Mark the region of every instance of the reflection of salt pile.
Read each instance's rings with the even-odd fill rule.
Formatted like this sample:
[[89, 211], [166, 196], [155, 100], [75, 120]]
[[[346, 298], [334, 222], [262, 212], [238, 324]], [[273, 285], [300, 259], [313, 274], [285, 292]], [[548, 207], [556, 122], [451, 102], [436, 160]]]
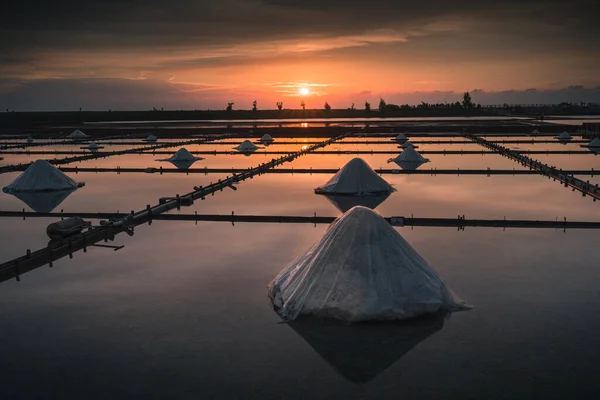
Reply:
[[235, 149], [241, 152], [252, 152], [258, 149], [258, 146], [257, 146], [249, 140], [244, 140], [241, 144], [234, 148]]
[[324, 197], [332, 203], [337, 209], [343, 213], [347, 211], [356, 206], [362, 206], [367, 207], [371, 209], [375, 209], [389, 197], [391, 193], [383, 193], [385, 194], [371, 195], [356, 195], [352, 196], [344, 195], [331, 195], [325, 194]]
[[185, 148], [181, 148], [174, 154], [170, 157], [166, 159], [162, 159], [157, 161], [163, 161], [170, 162], [179, 169], [187, 169], [193, 165], [196, 161], [204, 159], [201, 157], [197, 157], [192, 154]]
[[565, 131], [563, 132], [557, 136], [555, 137], [561, 142], [567, 142], [571, 140], [572, 138], [572, 136], [567, 132]]
[[157, 142], [157, 137], [155, 135], [151, 134], [145, 139], [143, 140], [150, 143]]
[[87, 135], [78, 129], [77, 129], [67, 136], [69, 138], [85, 138], [89, 135]]
[[393, 323], [370, 323], [356, 324], [352, 326], [334, 321], [322, 321], [306, 318], [288, 322], [288, 326], [296, 332], [327, 362], [340, 374], [345, 378], [353, 382], [361, 383], [368, 382], [372, 380], [395, 363], [420, 343], [443, 328], [447, 316], [442, 313], [415, 319]]
[[293, 320], [302, 315], [353, 321], [405, 319], [428, 313], [457, 309], [464, 305], [457, 301], [433, 268], [426, 262], [386, 220], [370, 209], [358, 206], [353, 208], [333, 223], [321, 240], [280, 273], [269, 285], [269, 296], [277, 313], [285, 320]]
[[33, 209], [38, 212], [48, 212], [53, 209], [75, 190], [82, 185], [77, 183], [45, 160], [38, 160], [33, 163], [18, 177], [9, 185], [3, 188], [4, 192], [14, 195], [27, 204]]
[[394, 162], [398, 165], [403, 169], [408, 170], [414, 170], [423, 164], [429, 162], [429, 159], [425, 158], [420, 154], [412, 147], [408, 147], [398, 156], [396, 158], [388, 160], [388, 162]]
[[402, 133], [401, 133], [394, 139], [399, 143], [403, 143], [407, 141], [409, 139]]
[[382, 178], [361, 158], [355, 158], [350, 161], [328, 181], [321, 187], [315, 189], [315, 193], [320, 194], [359, 195], [366, 195], [390, 193], [396, 190]]

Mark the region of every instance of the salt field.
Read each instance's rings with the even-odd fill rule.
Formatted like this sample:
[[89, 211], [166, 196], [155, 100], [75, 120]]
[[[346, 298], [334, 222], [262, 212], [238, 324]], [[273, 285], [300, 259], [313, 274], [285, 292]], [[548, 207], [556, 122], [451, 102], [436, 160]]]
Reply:
[[[258, 398], [429, 398], [542, 399], [594, 398], [600, 389], [597, 379], [600, 342], [599, 290], [600, 254], [595, 250], [600, 239], [599, 158], [583, 146], [590, 141], [571, 129], [572, 141], [562, 145], [550, 135], [536, 137], [507, 131], [503, 135], [469, 134], [458, 131], [443, 137], [405, 129], [394, 131], [349, 130], [329, 138], [276, 136], [268, 147], [259, 140], [263, 133], [259, 127], [251, 133], [203, 133], [203, 137], [173, 138], [159, 135], [154, 145], [135, 138], [105, 140], [91, 135], [100, 148], [92, 154], [86, 141], [36, 139], [32, 147], [23, 139], [3, 140], [0, 149], [0, 187], [7, 187], [36, 160], [45, 159], [82, 186], [60, 196], [24, 196], [0, 192], [0, 340], [0, 366], [6, 399], [53, 398]], [[308, 318], [284, 322], [269, 303], [267, 285], [286, 267], [318, 241], [354, 199], [329, 197], [314, 192], [358, 156], [392, 187], [374, 208], [473, 310], [387, 323], [340, 324]], [[50, 248], [46, 227], [62, 218], [80, 214], [93, 225], [82, 244], [77, 235]], [[403, 152], [395, 137], [402, 130], [428, 162], [406, 169], [390, 160]], [[183, 147], [196, 159], [183, 166], [165, 161]], [[245, 153], [233, 149], [247, 139], [259, 148]], [[516, 161], [516, 156], [526, 156], [555, 170]], [[164, 205], [153, 217], [148, 208]]]

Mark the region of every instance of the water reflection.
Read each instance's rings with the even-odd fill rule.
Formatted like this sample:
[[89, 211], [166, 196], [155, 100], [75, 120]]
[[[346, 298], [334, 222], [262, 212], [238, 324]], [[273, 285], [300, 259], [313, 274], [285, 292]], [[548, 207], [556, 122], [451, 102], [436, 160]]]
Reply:
[[329, 195], [323, 194], [322, 196], [326, 197], [337, 209], [344, 213], [350, 209], [355, 206], [364, 206], [374, 210], [377, 207], [387, 199], [392, 193], [386, 193], [384, 194], [375, 195], [367, 196], [359, 196]]
[[72, 193], [77, 189], [71, 189], [73, 190], [68, 190], [37, 192], [30, 192], [24, 191], [8, 193], [19, 199], [36, 212], [43, 213], [52, 212], [59, 205]]
[[435, 314], [410, 320], [391, 323], [374, 322], [349, 325], [345, 325], [331, 321], [323, 321], [312, 319], [302, 319], [289, 322], [288, 325], [306, 341], [315, 351], [341, 375], [352, 382], [363, 383], [369, 382], [400, 359], [420, 343], [443, 328], [445, 321], [449, 318], [449, 314]]

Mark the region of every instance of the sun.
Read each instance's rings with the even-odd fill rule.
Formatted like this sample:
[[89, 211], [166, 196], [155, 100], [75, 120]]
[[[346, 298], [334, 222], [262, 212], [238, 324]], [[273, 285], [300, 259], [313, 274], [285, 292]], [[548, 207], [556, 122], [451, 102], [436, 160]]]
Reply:
[[305, 87], [303, 87], [299, 89], [299, 93], [302, 95], [309, 95], [310, 93], [310, 92], [309, 88]]

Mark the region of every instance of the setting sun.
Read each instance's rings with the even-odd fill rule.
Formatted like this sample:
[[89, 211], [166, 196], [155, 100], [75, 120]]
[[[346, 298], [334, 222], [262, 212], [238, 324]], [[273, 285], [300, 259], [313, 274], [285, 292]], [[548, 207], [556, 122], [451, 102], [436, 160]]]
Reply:
[[303, 87], [299, 89], [299, 93], [302, 95], [309, 95], [310, 93], [310, 92], [309, 88], [305, 87]]

